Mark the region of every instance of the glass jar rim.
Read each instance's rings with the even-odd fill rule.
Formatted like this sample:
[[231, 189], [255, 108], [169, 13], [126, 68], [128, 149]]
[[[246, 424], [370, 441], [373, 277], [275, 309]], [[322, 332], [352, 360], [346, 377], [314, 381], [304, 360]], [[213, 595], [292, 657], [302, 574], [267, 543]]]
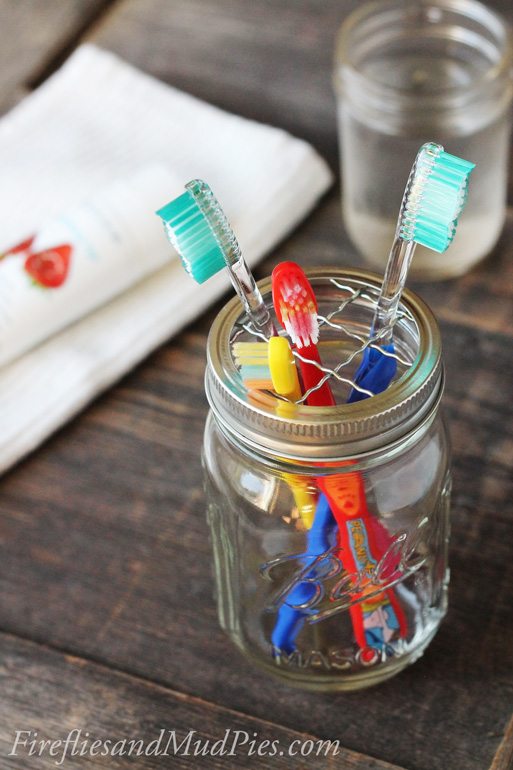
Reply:
[[[233, 330], [241, 314], [240, 302], [236, 296], [222, 308], [211, 327], [207, 345], [207, 364], [205, 388], [211, 409], [224, 430], [255, 451], [270, 456], [302, 461], [341, 460], [371, 452], [391, 444], [410, 433], [424, 421], [429, 419], [440, 398], [443, 382], [440, 332], [436, 320], [427, 305], [413, 291], [405, 290], [399, 307], [414, 318], [419, 333], [419, 349], [413, 363], [405, 373], [384, 392], [356, 403], [325, 407], [298, 406], [291, 417], [286, 418], [261, 403], [256, 404], [248, 398], [232, 356], [231, 345]], [[378, 292], [382, 279], [374, 273], [354, 268], [335, 268], [325, 267], [306, 270], [310, 279], [343, 281], [358, 287], [366, 287]], [[270, 294], [271, 280], [267, 278], [258, 283], [264, 297]]]
[[[510, 81], [510, 91], [501, 96], [510, 99], [513, 92], [513, 33], [509, 24], [499, 13], [489, 8], [477, 0], [422, 0], [413, 8], [401, 0], [371, 0], [355, 10], [348, 16], [339, 29], [335, 51], [335, 64], [340, 65], [357, 80], [359, 88], [366, 88], [369, 92], [380, 96], [380, 100], [385, 106], [390, 99], [411, 99], [411, 93], [408, 89], [381, 82], [361, 72], [351, 56], [351, 38], [360, 25], [375, 17], [382, 16], [394, 10], [419, 11], [422, 7], [439, 9], [446, 12], [459, 13], [462, 18], [467, 18], [479, 23], [487, 31], [494, 35], [496, 48], [499, 53], [497, 60], [462, 91], [460, 86], [452, 85], [435, 94], [425, 94], [431, 108], [446, 109], [448, 105], [458, 107], [474, 100], [482, 94], [486, 94], [490, 85], [504, 78]], [[334, 78], [335, 88], [340, 88], [343, 80], [336, 69]], [[419, 98], [411, 108], [419, 109]]]

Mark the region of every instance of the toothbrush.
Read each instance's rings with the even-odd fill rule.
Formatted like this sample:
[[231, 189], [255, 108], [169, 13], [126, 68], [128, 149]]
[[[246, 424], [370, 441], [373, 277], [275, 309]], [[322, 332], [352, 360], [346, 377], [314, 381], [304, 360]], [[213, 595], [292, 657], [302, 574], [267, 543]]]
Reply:
[[[310, 284], [303, 270], [295, 262], [281, 262], [272, 272], [272, 287], [274, 308], [278, 319], [289, 335], [295, 347], [302, 357], [298, 359], [305, 392], [316, 386], [325, 374], [316, 365], [301, 359], [308, 359], [322, 365], [317, 346], [319, 335], [317, 313], [317, 300]], [[313, 391], [305, 400], [309, 406], [332, 406], [336, 403], [329, 385], [326, 381], [321, 387]]]
[[[186, 270], [199, 284], [212, 277], [224, 267], [228, 268], [230, 279], [248, 315], [259, 330], [270, 340], [278, 335], [255, 281], [243, 258], [238, 242], [219, 204], [208, 185], [200, 180], [194, 180], [186, 184], [186, 192], [157, 211], [157, 215], [163, 220], [167, 236], [179, 255]], [[250, 383], [267, 387], [269, 382], [267, 372], [252, 370]], [[303, 509], [304, 503], [299, 486], [292, 483], [291, 488], [298, 495], [299, 509]], [[259, 368], [262, 362], [253, 360], [249, 366]], [[324, 533], [327, 529], [323, 522], [320, 532]], [[312, 525], [311, 530], [314, 537], [316, 532]], [[326, 543], [321, 545], [324, 552]], [[311, 508], [311, 499], [307, 501]]]
[[284, 337], [276, 336], [271, 338], [266, 342], [234, 342], [233, 349], [236, 363], [239, 367], [241, 376], [247, 389], [273, 390], [291, 401], [297, 401], [301, 396], [301, 390], [298, 375], [289, 341]]
[[245, 261], [235, 235], [219, 203], [207, 183], [201, 180], [192, 180], [185, 185], [186, 192], [159, 209], [156, 213], [163, 221], [168, 238], [180, 256], [185, 269], [197, 282], [201, 284], [226, 267], [235, 290], [254, 325], [268, 338], [276, 335], [276, 330], [251, 271]]
[[[445, 152], [441, 145], [434, 143], [426, 143], [420, 149], [413, 164], [402, 200], [394, 239], [389, 255], [382, 285], [370, 332], [370, 338], [375, 340], [382, 350], [366, 347], [361, 365], [355, 376], [355, 382], [361, 387], [377, 394], [386, 389], [396, 373], [397, 365], [395, 358], [380, 352], [394, 353], [393, 329], [401, 296], [404, 288], [409, 267], [417, 244], [440, 253], [446, 252], [455, 235], [458, 219], [466, 203], [469, 178], [475, 164]], [[350, 402], [360, 401], [368, 396], [353, 388], [349, 398]]]
[[[393, 354], [393, 327], [408, 271], [417, 243], [441, 253], [448, 248], [455, 234], [458, 219], [467, 199], [469, 175], [476, 165], [445, 152], [442, 146], [434, 143], [427, 143], [420, 148], [409, 176], [401, 206], [394, 240], [389, 256], [382, 286], [369, 336], [378, 341], [382, 350]], [[406, 619], [394, 591], [388, 590], [369, 601], [362, 603], [366, 639], [373, 646], [380, 645], [386, 649], [388, 634], [390, 639], [397, 631], [401, 637], [406, 635]], [[396, 372], [396, 359], [374, 348], [366, 348], [362, 363], [355, 376], [355, 382], [361, 387], [378, 394], [388, 387]], [[365, 519], [368, 513], [363, 488], [358, 474], [354, 474], [353, 486]], [[327, 488], [330, 478], [317, 482], [327, 495], [340, 527], [345, 523], [336, 515], [342, 506], [335, 504]], [[348, 497], [344, 487], [350, 479], [341, 477], [342, 487], [333, 491], [337, 497]], [[367, 398], [365, 394], [353, 388], [348, 401], [353, 402]], [[367, 526], [367, 533], [371, 541], [381, 534], [374, 526]], [[384, 552], [378, 543], [363, 543], [360, 537], [361, 547]], [[356, 551], [353, 537], [350, 552], [356, 560]], [[334, 487], [340, 484], [335, 476]]]
[[232, 344], [232, 352], [241, 377], [247, 391], [256, 390], [274, 390], [274, 387], [268, 362], [268, 346], [267, 342], [261, 341], [239, 341]]
[[356, 641], [364, 658], [370, 663], [378, 652], [394, 654], [390, 643], [398, 638], [406, 638], [408, 630], [406, 616], [393, 588], [379, 589], [372, 581], [373, 572], [380, 564], [380, 578], [392, 581], [401, 575], [393, 559], [383, 562], [383, 557], [390, 549], [394, 542], [387, 530], [369, 511], [366, 500], [363, 477], [359, 472], [350, 471], [342, 474], [317, 478], [317, 485], [327, 499], [337, 523], [344, 568], [349, 575], [357, 576], [357, 581], [364, 583], [350, 592], [352, 602], [349, 607]]
[[[296, 649], [295, 641], [305, 622], [306, 616], [305, 611], [302, 607], [312, 600], [316, 591], [315, 583], [308, 579], [308, 572], [307, 579], [296, 583], [283, 599], [278, 607], [276, 619], [271, 634], [271, 643], [274, 657], [279, 660], [282, 653], [289, 655]], [[337, 525], [332, 513], [326, 496], [321, 493], [318, 499], [314, 519], [306, 537], [307, 541], [305, 553], [301, 555], [300, 562], [306, 565], [315, 563], [315, 571], [323, 568], [323, 559], [318, 559], [324, 554], [328, 554], [327, 559], [337, 541]]]
[[[270, 389], [295, 401], [302, 395], [290, 345], [286, 337], [271, 337], [268, 342], [237, 342], [232, 346], [235, 358], [246, 387], [257, 387], [261, 389]], [[299, 513], [306, 530], [306, 551], [301, 560], [312, 562], [335, 546], [337, 535], [337, 524], [332, 514], [326, 497], [313, 489], [307, 477], [286, 473], [282, 475], [291, 489]], [[287, 594], [286, 601], [280, 604], [271, 637], [271, 643], [275, 657], [279, 658], [282, 653], [290, 654], [295, 648], [294, 642], [305, 621], [304, 612], [296, 607], [310, 601], [316, 589], [310, 580], [300, 582]], [[305, 319], [307, 326], [301, 325], [302, 329], [310, 329], [314, 337], [317, 323], [316, 314], [314, 319]], [[324, 374], [312, 366], [318, 379]], [[311, 341], [307, 331], [302, 340]], [[277, 403], [278, 412], [283, 401]]]
[[[323, 554], [328, 560], [338, 543], [344, 570], [349, 576], [364, 576], [363, 585], [351, 591], [351, 602], [348, 607], [356, 643], [360, 650], [360, 654], [367, 664], [374, 662], [378, 653], [394, 654], [391, 642], [407, 636], [407, 623], [405, 615], [393, 588], [382, 590], [373, 585], [368, 570], [373, 571], [378, 565], [377, 553], [384, 554], [393, 541], [383, 527], [378, 526], [367, 508], [361, 475], [354, 471], [326, 480], [316, 479], [320, 492], [312, 524], [307, 533], [306, 549], [299, 559], [306, 566], [315, 563], [315, 572], [322, 571], [324, 563]], [[279, 606], [271, 637], [271, 643], [275, 657], [279, 658], [282, 653], [289, 655], [296, 649], [295, 640], [303, 627], [308, 613], [306, 608], [316, 593], [316, 586], [307, 572], [304, 580], [298, 581], [286, 595]], [[398, 576], [396, 565], [383, 565], [382, 576], [391, 580]], [[334, 490], [333, 481], [338, 489]]]
[[[287, 406], [301, 398], [301, 390], [297, 371], [288, 338], [276, 336], [270, 338], [268, 342], [235, 342], [233, 346], [234, 357], [244, 383], [247, 389], [272, 390], [288, 399], [287, 403], [277, 399], [276, 410], [279, 415], [283, 410], [284, 416], [288, 416]], [[284, 473], [283, 477], [291, 489], [300, 518], [306, 530], [312, 527], [317, 500], [317, 490], [313, 488], [307, 477], [296, 474]]]
[[[307, 538], [306, 559], [326, 552], [316, 550], [321, 543], [330, 548], [330, 539], [335, 520], [338, 527], [345, 569], [359, 572], [354, 555], [360, 546], [354, 543], [358, 535], [349, 522], [354, 517], [352, 524], [359, 529], [359, 533], [370, 549], [369, 558], [375, 566], [379, 563], [376, 554], [384, 554], [392, 541], [385, 528], [370, 515], [366, 504], [363, 483], [359, 474], [352, 473], [317, 479], [317, 485], [322, 492], [314, 518], [316, 537], [314, 543]], [[312, 288], [303, 270], [292, 261], [277, 265], [272, 274], [273, 299], [276, 315], [305, 358], [313, 357], [320, 363], [317, 347], [318, 337], [317, 302]], [[370, 633], [366, 629], [367, 607], [359, 601], [349, 608], [356, 640], [362, 651], [381, 637], [389, 639], [398, 631], [402, 637], [406, 635], [406, 620], [393, 591], [373, 595], [375, 610], [372, 622], [389, 620], [390, 625]], [[306, 618], [298, 606], [307, 602], [312, 588], [311, 583], [305, 582], [295, 587], [279, 610], [272, 636], [273, 648], [278, 648], [277, 639], [283, 645], [282, 649], [289, 652], [294, 649], [294, 641]], [[308, 405], [329, 406], [336, 404], [331, 389], [327, 382], [307, 398]], [[305, 389], [316, 386], [324, 373], [314, 365], [303, 362], [299, 358]], [[348, 480], [353, 477], [353, 501], [348, 493]]]

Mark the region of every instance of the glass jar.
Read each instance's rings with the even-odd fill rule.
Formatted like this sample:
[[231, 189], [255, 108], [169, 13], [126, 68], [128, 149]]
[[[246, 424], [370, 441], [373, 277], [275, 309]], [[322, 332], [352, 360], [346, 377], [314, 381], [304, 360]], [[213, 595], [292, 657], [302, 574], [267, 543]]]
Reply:
[[[319, 303], [320, 331], [319, 352], [339, 406], [312, 407], [280, 400], [268, 391], [246, 391], [232, 355], [233, 340], [253, 339], [236, 297], [222, 309], [210, 330], [205, 390], [211, 407], [205, 430], [203, 455], [208, 516], [214, 553], [215, 581], [220, 624], [238, 648], [252, 661], [291, 684], [314, 690], [352, 690], [384, 681], [418, 658], [435, 634], [447, 607], [450, 475], [448, 437], [439, 409], [443, 383], [440, 336], [436, 322], [428, 307], [412, 292], [404, 291], [394, 335], [397, 376], [384, 393], [346, 405], [355, 370], [366, 342], [381, 280], [376, 275], [358, 270], [321, 268], [308, 272]], [[259, 285], [272, 314], [269, 278]]]
[[458, 228], [458, 235], [448, 257], [418, 247], [412, 267], [412, 274], [421, 279], [445, 278], [462, 274], [490, 252], [498, 238], [504, 224], [513, 85], [512, 70], [512, 42], [509, 29], [501, 17], [475, 0], [420, 0], [414, 4], [398, 0], [381, 0], [364, 5], [350, 15], [340, 29], [336, 49], [334, 82], [336, 90], [343, 189], [342, 207], [345, 226], [352, 240], [368, 263], [383, 268], [392, 242], [404, 187], [418, 147], [428, 140], [440, 143], [451, 153], [476, 163], [468, 201]]

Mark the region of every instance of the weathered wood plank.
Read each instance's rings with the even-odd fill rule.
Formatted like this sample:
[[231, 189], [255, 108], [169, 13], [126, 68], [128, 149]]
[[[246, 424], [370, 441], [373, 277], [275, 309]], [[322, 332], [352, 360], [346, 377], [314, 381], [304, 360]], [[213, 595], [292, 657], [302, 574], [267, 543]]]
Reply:
[[3, 112], [14, 104], [21, 89], [39, 81], [48, 68], [49, 64], [81, 34], [111, 0], [46, 0], [0, 0], [0, 112]]
[[438, 284], [423, 284], [414, 286], [436, 312], [438, 317], [455, 323], [469, 325], [481, 329], [503, 333], [511, 339], [513, 335], [513, 209], [509, 208], [504, 230], [497, 246], [487, 259], [468, 274], [455, 281], [448, 281]]
[[511, 770], [513, 767], [513, 716], [509, 722], [498, 750], [490, 767], [490, 770]]
[[[136, 766], [141, 770], [169, 762], [173, 768], [207, 768], [274, 767], [280, 770], [288, 768], [316, 769], [323, 764], [337, 770], [402, 770], [396, 766], [345, 749], [336, 745], [329, 747], [315, 736], [284, 728], [215, 705], [123, 674], [112, 672], [98, 665], [4, 635], [0, 635], [0, 654], [2, 661], [0, 680], [0, 754], [3, 768], [29, 767], [33, 770], [55, 768], [64, 755], [64, 767], [124, 769]], [[61, 745], [55, 744], [50, 755], [50, 746], [41, 749], [41, 741], [63, 741]], [[104, 745], [95, 746], [96, 756], [87, 752], [97, 739]], [[218, 743], [212, 756], [210, 747], [224, 739], [228, 730], [225, 744]], [[135, 743], [130, 757], [131, 742], [144, 741], [144, 746]], [[65, 754], [65, 742], [69, 734], [70, 740]], [[113, 753], [101, 757], [102, 749]], [[205, 747], [205, 754], [193, 754]], [[186, 741], [191, 733], [187, 755]], [[17, 731], [28, 731], [18, 736], [16, 744]], [[300, 755], [302, 745], [305, 756]]]
[[315, 142], [335, 167], [337, 163], [335, 115], [331, 79], [334, 34], [340, 22], [350, 9], [358, 5], [358, 0], [281, 0], [277, 3], [264, 0], [244, 4], [237, 0], [217, 0], [211, 3], [200, 0], [144, 0], [126, 0], [93, 31], [92, 41], [114, 51], [146, 71], [175, 86], [226, 109], [260, 121], [282, 126], [295, 134]]
[[[336, 169], [338, 164], [335, 107], [331, 78], [335, 36], [338, 28], [350, 12], [361, 4], [357, 0], [253, 0], [250, 4], [236, 0], [133, 0], [123, 0], [93, 31], [89, 38], [166, 82], [226, 109], [260, 121], [280, 126], [314, 143]], [[513, 21], [513, 8], [509, 0], [493, 0], [487, 3]]]

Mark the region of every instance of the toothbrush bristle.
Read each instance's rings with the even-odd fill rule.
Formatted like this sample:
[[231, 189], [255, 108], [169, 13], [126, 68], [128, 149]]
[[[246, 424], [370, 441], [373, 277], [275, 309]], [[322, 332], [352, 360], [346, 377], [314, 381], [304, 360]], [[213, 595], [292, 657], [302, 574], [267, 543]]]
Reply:
[[208, 185], [200, 180], [193, 180], [186, 185], [186, 191], [156, 212], [163, 221], [167, 237], [178, 253], [187, 272], [199, 283], [203, 283], [236, 259], [240, 252], [235, 236], [217, 200]]
[[267, 362], [268, 350], [267, 342], [262, 341], [252, 342], [234, 342], [232, 348], [233, 355], [236, 363], [239, 366], [251, 364], [261, 365]]
[[255, 389], [260, 390], [271, 390], [273, 386], [268, 361], [268, 344], [265, 342], [234, 342], [232, 349], [233, 355], [245, 387], [249, 390]]
[[276, 267], [272, 275], [273, 297], [274, 306], [280, 322], [287, 332], [294, 345], [300, 348], [318, 343], [319, 331], [317, 313], [317, 304], [313, 290], [304, 272], [295, 262], [284, 262]]
[[446, 152], [440, 144], [428, 143], [423, 146], [419, 152], [408, 184], [402, 207], [399, 235], [404, 240], [413, 241], [435, 251], [442, 253], [448, 248], [455, 234], [458, 220], [467, 199], [469, 175], [476, 165]]

